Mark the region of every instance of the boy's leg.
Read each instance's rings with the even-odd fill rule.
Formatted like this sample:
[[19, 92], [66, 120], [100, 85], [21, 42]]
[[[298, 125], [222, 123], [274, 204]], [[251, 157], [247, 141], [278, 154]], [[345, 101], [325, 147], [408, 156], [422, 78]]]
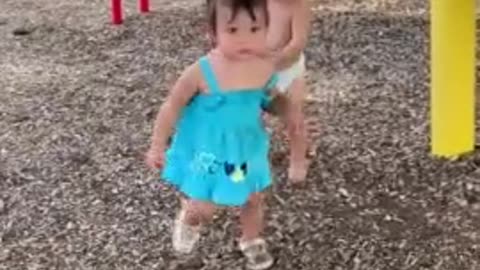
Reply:
[[182, 208], [175, 222], [172, 239], [173, 241], [173, 246], [176, 251], [183, 253], [190, 253], [193, 249], [200, 236], [200, 230], [202, 225], [208, 222], [212, 219], [216, 209], [213, 204], [206, 202], [191, 200], [182, 200]]
[[303, 109], [306, 92], [306, 82], [303, 77], [299, 77], [292, 83], [288, 90], [288, 99], [286, 111], [284, 115], [284, 121], [286, 122], [290, 144], [290, 160], [289, 171], [288, 171], [290, 180], [296, 183], [302, 182], [305, 180], [308, 168], [308, 162], [306, 157], [307, 153], [307, 131], [305, 123], [305, 119]]
[[257, 193], [251, 196], [247, 204], [241, 209], [240, 220], [242, 231], [242, 237], [240, 241], [240, 248], [247, 259], [247, 265], [249, 269], [258, 270], [266, 269], [272, 266], [273, 262], [273, 258], [268, 251], [266, 243], [260, 236], [264, 225], [264, 209], [263, 194]]

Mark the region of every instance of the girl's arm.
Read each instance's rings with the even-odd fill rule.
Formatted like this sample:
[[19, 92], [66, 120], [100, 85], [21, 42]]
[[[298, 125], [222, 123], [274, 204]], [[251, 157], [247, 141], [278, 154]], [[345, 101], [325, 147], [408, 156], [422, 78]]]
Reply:
[[292, 18], [292, 23], [291, 27], [292, 37], [289, 42], [285, 47], [280, 50], [278, 59], [280, 60], [277, 64], [280, 69], [286, 68], [292, 64], [298, 57], [301, 52], [303, 51], [307, 44], [309, 36], [311, 25], [312, 13], [310, 4], [308, 0], [301, 0], [295, 9]]
[[196, 63], [186, 69], [175, 83], [165, 101], [160, 108], [155, 121], [151, 141], [151, 150], [160, 151], [163, 153], [167, 145], [168, 140], [172, 133], [182, 108], [187, 105], [190, 100], [197, 92], [199, 88], [200, 76], [200, 72], [198, 64]]

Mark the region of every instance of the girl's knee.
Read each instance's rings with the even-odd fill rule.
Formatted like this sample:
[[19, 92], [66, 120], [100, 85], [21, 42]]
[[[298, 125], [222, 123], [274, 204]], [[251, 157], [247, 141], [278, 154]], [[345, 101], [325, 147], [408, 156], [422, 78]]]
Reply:
[[185, 209], [187, 212], [187, 218], [190, 220], [194, 221], [196, 223], [206, 223], [210, 222], [213, 218], [214, 213], [215, 215], [216, 208], [213, 204], [206, 202], [190, 200], [188, 201], [187, 201], [185, 205]]
[[263, 205], [264, 199], [264, 194], [262, 193], [255, 193], [251, 195], [250, 195], [249, 199], [247, 203], [250, 206], [259, 206]]

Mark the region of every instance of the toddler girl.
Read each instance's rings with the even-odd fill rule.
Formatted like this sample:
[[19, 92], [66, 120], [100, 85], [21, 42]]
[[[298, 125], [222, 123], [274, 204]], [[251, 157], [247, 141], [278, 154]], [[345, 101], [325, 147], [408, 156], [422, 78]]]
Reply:
[[[177, 187], [186, 197], [176, 221], [173, 232], [173, 246], [177, 251], [187, 253], [192, 251], [198, 239], [201, 226], [211, 220], [215, 210], [219, 207], [241, 207], [240, 219], [242, 234], [239, 244], [241, 250], [246, 257], [249, 269], [265, 269], [271, 266], [273, 262], [272, 256], [268, 253], [265, 241], [261, 237], [263, 222], [263, 193], [271, 184], [271, 175], [268, 157], [269, 147], [269, 138], [262, 121], [262, 109], [271, 97], [272, 89], [276, 82], [272, 60], [261, 56], [268, 54], [266, 39], [267, 16], [265, 0], [210, 0], [208, 4], [210, 32], [214, 45], [214, 49], [184, 70], [161, 107], [155, 122], [150, 149], [147, 153], [147, 163], [154, 168], [162, 168], [162, 178]], [[171, 144], [167, 147], [168, 141], [173, 132]]]

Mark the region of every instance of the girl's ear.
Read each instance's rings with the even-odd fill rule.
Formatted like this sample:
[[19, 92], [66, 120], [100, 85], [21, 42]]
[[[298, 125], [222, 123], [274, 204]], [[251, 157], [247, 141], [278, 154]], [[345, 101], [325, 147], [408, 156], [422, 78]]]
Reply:
[[205, 25], [203, 29], [205, 34], [205, 39], [210, 49], [214, 47], [215, 47], [216, 41], [214, 32], [209, 25]]
[[214, 31], [210, 28], [207, 31], [207, 38], [209, 42], [209, 43], [212, 48], [215, 47], [216, 43], [216, 39]]

